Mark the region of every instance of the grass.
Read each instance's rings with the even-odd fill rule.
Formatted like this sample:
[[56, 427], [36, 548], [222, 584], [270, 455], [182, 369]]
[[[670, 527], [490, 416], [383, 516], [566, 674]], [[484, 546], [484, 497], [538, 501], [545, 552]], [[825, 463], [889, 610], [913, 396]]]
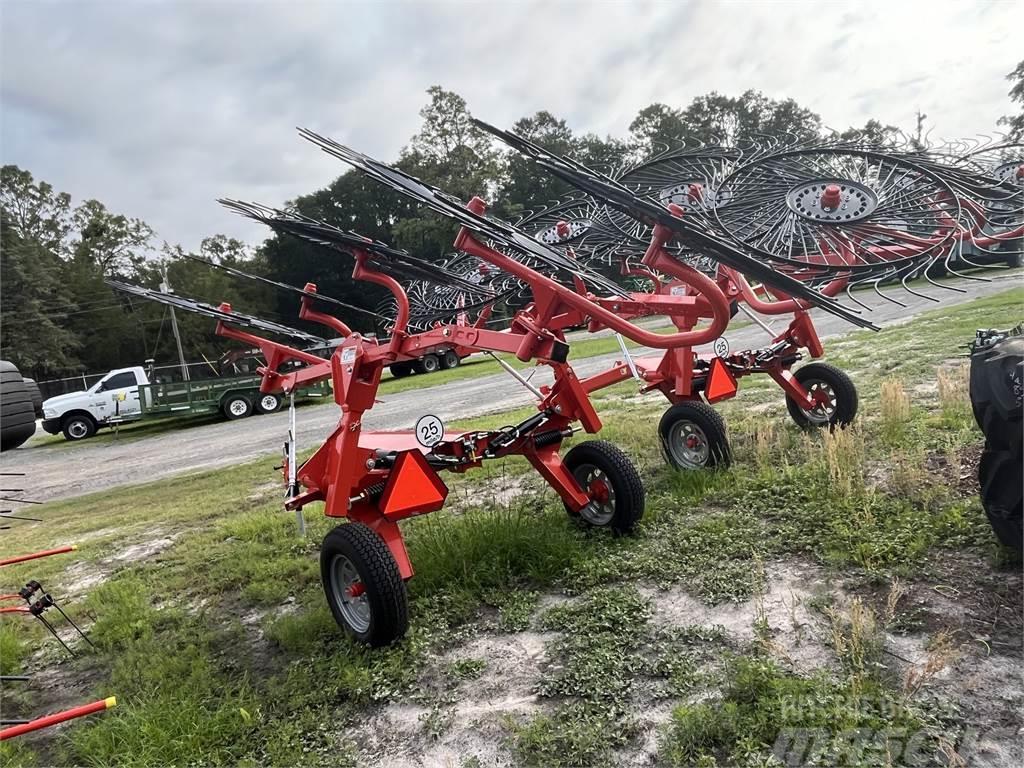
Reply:
[[[547, 663], [535, 688], [543, 706], [535, 713], [506, 718], [499, 740], [519, 764], [586, 765], [613, 763], [638, 746], [650, 707], [667, 707], [669, 715], [657, 738], [661, 763], [675, 765], [765, 762], [786, 734], [820, 733], [813, 746], [821, 764], [843, 760], [841, 735], [856, 729], [921, 731], [930, 745], [945, 737], [946, 715], [922, 693], [948, 654], [943, 648], [904, 681], [885, 673], [879, 655], [879, 634], [898, 620], [868, 604], [823, 607], [839, 665], [828, 673], [806, 678], [781, 665], [760, 646], [742, 647], [710, 627], [667, 627], [655, 621], [649, 590], [671, 586], [709, 604], [745, 601], [765, 590], [765, 563], [798, 557], [865, 586], [920, 578], [952, 552], [995, 558], [998, 553], [977, 500], [928, 467], [940, 457], [947, 466], [980, 439], [962, 397], [962, 375], [950, 363], [976, 328], [1017, 323], [1024, 292], [1018, 289], [874, 334], [858, 333], [829, 344], [829, 359], [852, 372], [862, 394], [858, 424], [846, 432], [805, 435], [788, 423], [781, 393], [766, 379], [745, 379], [739, 397], [723, 405], [737, 461], [729, 471], [691, 474], [668, 471], [652, 448], [657, 417], [665, 406], [655, 395], [637, 397], [630, 382], [602, 392], [596, 402], [609, 438], [635, 458], [647, 487], [647, 513], [634, 537], [614, 537], [575, 525], [521, 459], [501, 462], [451, 482], [457, 509], [403, 523], [416, 576], [411, 582], [411, 630], [404, 642], [375, 653], [354, 645], [338, 632], [322, 598], [317, 561], [318, 542], [331, 525], [314, 507], [307, 511], [308, 538], [297, 538], [293, 516], [282, 514], [269, 460], [45, 505], [39, 509], [46, 522], [19, 528], [35, 549], [78, 541], [79, 552], [4, 569], [5, 584], [38, 579], [88, 625], [99, 650], [66, 660], [38, 626], [27, 622], [0, 624], [0, 667], [5, 671], [59, 669], [67, 706], [116, 693], [118, 709], [32, 740], [0, 744], [5, 764], [156, 765], [205, 765], [356, 765], [364, 724], [381, 704], [424, 699], [427, 713], [418, 727], [433, 742], [453, 726], [448, 704], [423, 692], [423, 676], [440, 653], [487, 633], [544, 632]], [[473, 686], [490, 671], [485, 659], [458, 656], [445, 662], [442, 674], [452, 685]], [[41, 688], [4, 699], [14, 716], [53, 709], [52, 692]], [[524, 485], [511, 502], [493, 499], [494, 483], [511, 478]], [[462, 423], [466, 429], [519, 420], [526, 410]], [[0, 544], [6, 554], [26, 547], [9, 537]], [[552, 593], [573, 597], [552, 607], [541, 598]]]

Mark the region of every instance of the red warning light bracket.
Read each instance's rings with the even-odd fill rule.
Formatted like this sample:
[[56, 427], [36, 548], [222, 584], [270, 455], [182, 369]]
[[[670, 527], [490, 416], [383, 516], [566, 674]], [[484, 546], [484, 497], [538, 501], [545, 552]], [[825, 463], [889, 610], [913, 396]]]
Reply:
[[429, 465], [423, 454], [418, 450], [410, 450], [398, 454], [380, 500], [379, 508], [384, 516], [392, 521], [441, 509], [448, 494], [448, 488], [438, 474]]
[[737, 393], [738, 389], [736, 378], [729, 370], [724, 361], [719, 358], [714, 358], [711, 363], [704, 391], [705, 397], [708, 403], [713, 403], [733, 397]]

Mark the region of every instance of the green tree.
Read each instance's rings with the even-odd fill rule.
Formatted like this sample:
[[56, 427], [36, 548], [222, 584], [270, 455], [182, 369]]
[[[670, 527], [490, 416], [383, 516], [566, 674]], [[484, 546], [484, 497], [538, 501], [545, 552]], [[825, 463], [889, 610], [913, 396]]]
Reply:
[[129, 276], [135, 272], [152, 250], [150, 242], [153, 237], [152, 229], [140, 220], [110, 213], [103, 204], [95, 200], [87, 200], [75, 209], [72, 216], [73, 224], [78, 235], [71, 245], [72, 258], [89, 260], [104, 277]]
[[1006, 77], [1012, 84], [1009, 94], [1010, 101], [1021, 105], [1021, 111], [1016, 115], [1008, 115], [999, 119], [997, 123], [1008, 127], [1008, 138], [1015, 141], [1024, 138], [1024, 59]]
[[25, 375], [38, 375], [44, 371], [70, 369], [78, 365], [77, 352], [80, 346], [75, 334], [66, 328], [66, 316], [77, 308], [68, 295], [68, 286], [62, 278], [62, 264], [55, 254], [37, 241], [24, 238], [18, 228], [8, 217], [8, 210], [4, 206], [0, 223], [0, 284], [3, 294], [0, 304], [0, 357], [15, 362]]
[[878, 145], [883, 145], [898, 139], [901, 135], [901, 131], [896, 126], [884, 125], [879, 120], [869, 119], [862, 128], [850, 128], [840, 134], [840, 138], [847, 140], [861, 140]]
[[642, 156], [647, 157], [658, 153], [676, 145], [681, 139], [685, 138], [687, 129], [680, 111], [661, 103], [655, 103], [641, 110], [630, 124], [629, 129], [632, 141]]
[[[572, 191], [571, 187], [538, 167], [534, 162], [513, 150], [508, 155], [501, 186], [499, 214], [514, 218], [531, 209], [536, 209], [565, 196]], [[513, 131], [548, 150], [561, 155], [572, 155], [576, 148], [576, 142], [571, 130], [563, 119], [559, 119], [546, 111], [540, 111], [532, 116], [522, 118], [514, 124]]]

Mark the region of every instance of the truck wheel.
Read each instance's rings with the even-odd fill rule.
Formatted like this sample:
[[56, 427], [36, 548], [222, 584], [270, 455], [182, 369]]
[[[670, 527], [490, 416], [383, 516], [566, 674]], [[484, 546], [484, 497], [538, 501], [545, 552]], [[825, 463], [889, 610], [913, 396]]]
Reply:
[[692, 470], [729, 466], [731, 458], [724, 419], [712, 408], [701, 401], [679, 403], [667, 409], [661, 419], [658, 429], [664, 460], [675, 469]]
[[271, 393], [259, 395], [255, 403], [255, 408], [258, 413], [263, 414], [272, 413], [278, 410], [283, 402], [281, 396]]
[[411, 361], [406, 361], [404, 362], [397, 362], [390, 365], [389, 370], [394, 378], [403, 378], [413, 373], [413, 365]]
[[567, 513], [574, 517], [578, 517], [594, 527], [608, 527], [618, 533], [629, 533], [642, 516], [644, 509], [644, 489], [638, 472], [628, 457], [614, 444], [601, 440], [590, 440], [573, 447], [564, 457], [563, 462], [580, 486], [593, 499], [588, 506], [577, 512], [566, 506]]
[[97, 426], [95, 420], [87, 414], [73, 414], [62, 420], [62, 431], [65, 437], [69, 441], [77, 441], [86, 439], [94, 435], [97, 430]]
[[225, 416], [230, 420], [240, 419], [251, 415], [253, 409], [253, 405], [249, 398], [242, 394], [234, 393], [226, 396], [222, 403], [222, 410]]
[[417, 360], [415, 366], [418, 373], [425, 374], [432, 373], [440, 369], [440, 362], [437, 356], [433, 354], [427, 354]]
[[375, 647], [385, 646], [404, 636], [408, 625], [408, 599], [406, 586], [400, 575], [398, 565], [384, 541], [369, 527], [360, 523], [347, 523], [334, 528], [325, 538], [320, 553], [321, 576], [329, 607], [336, 622], [359, 642]]
[[858, 396], [856, 388], [849, 376], [842, 370], [830, 364], [816, 362], [803, 366], [795, 372], [794, 377], [811, 395], [822, 392], [828, 397], [827, 401], [810, 410], [804, 410], [797, 402], [787, 395], [786, 400], [787, 408], [796, 425], [804, 429], [845, 427], [853, 421], [858, 409]]
[[452, 369], [458, 367], [461, 363], [461, 359], [454, 350], [447, 350], [442, 356], [440, 360], [442, 369]]

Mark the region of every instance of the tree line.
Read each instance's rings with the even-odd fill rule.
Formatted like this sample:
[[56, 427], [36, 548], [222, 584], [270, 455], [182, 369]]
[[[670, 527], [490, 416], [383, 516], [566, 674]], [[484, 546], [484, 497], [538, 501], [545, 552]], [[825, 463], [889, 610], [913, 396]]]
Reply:
[[[176, 293], [214, 303], [229, 301], [238, 310], [299, 327], [296, 296], [207, 267], [194, 257], [299, 286], [314, 280], [322, 293], [367, 310], [343, 319], [362, 332], [374, 330], [373, 311], [384, 295], [373, 285], [352, 282], [350, 259], [289, 237], [270, 236], [256, 248], [220, 234], [205, 238], [195, 254], [165, 243], [158, 247], [154, 231], [142, 220], [109, 211], [100, 201], [88, 200], [73, 207], [71, 197], [15, 165], [0, 169], [0, 290], [0, 355], [39, 379], [101, 371], [154, 359], [158, 365], [175, 363], [177, 356], [165, 307], [116, 295], [103, 281], [112, 277], [156, 289], [166, 279]], [[710, 92], [681, 109], [657, 102], [639, 111], [625, 138], [574, 132], [564, 120], [545, 110], [515, 121], [514, 130], [548, 149], [603, 170], [638, 161], [683, 138], [698, 141], [741, 141], [762, 136], [794, 136], [808, 140], [826, 134], [820, 116], [790, 99], [774, 100], [753, 89], [734, 97]], [[538, 171], [523, 157], [498, 150], [490, 138], [472, 125], [466, 102], [457, 94], [435, 85], [428, 90], [420, 128], [401, 152], [395, 166], [466, 201], [476, 194], [488, 198], [496, 215], [513, 220], [535, 206], [558, 199], [571, 191], [564, 183]], [[436, 261], [450, 253], [456, 229], [450, 221], [424, 210], [352, 169], [327, 186], [283, 205], [307, 216], [399, 246], [419, 256]], [[179, 312], [178, 319], [185, 356], [191, 361], [216, 360], [230, 344], [214, 336], [211, 319]], [[897, 128], [872, 120], [843, 134], [862, 134], [880, 142], [899, 133]], [[1024, 61], [1010, 75], [1012, 100], [1024, 105]], [[1023, 114], [999, 121], [1017, 138], [1024, 133]]]

